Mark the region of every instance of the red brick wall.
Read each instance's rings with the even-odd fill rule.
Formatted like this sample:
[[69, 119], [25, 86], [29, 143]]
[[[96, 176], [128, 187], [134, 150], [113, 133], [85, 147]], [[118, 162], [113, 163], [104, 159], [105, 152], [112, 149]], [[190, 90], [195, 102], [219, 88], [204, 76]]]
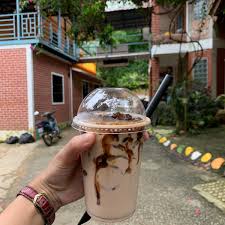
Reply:
[[160, 7], [154, 4], [154, 13], [152, 13], [151, 27], [151, 31], [153, 35], [152, 38], [154, 42], [157, 38], [157, 37], [160, 33], [160, 15], [156, 15], [160, 12]]
[[89, 92], [90, 92], [95, 89], [95, 85], [101, 85], [99, 81], [95, 79], [95, 77], [92, 78], [88, 76], [84, 76], [83, 74], [77, 72], [73, 72], [73, 109], [74, 115], [76, 115], [78, 110], [79, 106], [83, 99], [83, 81], [87, 81], [89, 84]]
[[[65, 122], [70, 121], [70, 113], [69, 98], [70, 100], [69, 94], [69, 78], [70, 66], [67, 64], [59, 60], [43, 54], [37, 55], [34, 53], [33, 59], [34, 63], [34, 97], [35, 105], [34, 110], [42, 113], [48, 111], [56, 111], [56, 118], [58, 122]], [[53, 72], [64, 75], [64, 88], [65, 92], [64, 95], [64, 100], [65, 100], [64, 104], [56, 105], [52, 104], [51, 87], [51, 73]]]
[[[207, 58], [208, 62], [208, 87], [211, 88], [212, 86], [212, 50], [210, 49], [206, 50], [204, 50], [202, 56], [202, 58]], [[191, 68], [196, 57], [196, 53], [194, 52], [190, 52], [192, 53], [188, 53], [188, 70], [190, 71]], [[198, 51], [197, 54], [201, 55], [200, 51], [199, 53]], [[189, 74], [192, 75], [192, 74], [193, 73]]]
[[[150, 79], [150, 96], [153, 96], [157, 89], [159, 85], [160, 66], [160, 63], [159, 58], [156, 57], [152, 59], [152, 65]], [[209, 50], [204, 50], [203, 53], [202, 57], [205, 58], [207, 58], [208, 62], [208, 87], [209, 89], [212, 88], [212, 50], [208, 49]], [[191, 68], [196, 57], [196, 53], [194, 52], [190, 52], [192, 53], [188, 53], [188, 58], [187, 56], [188, 64], [188, 70], [189, 72]], [[192, 73], [190, 73], [190, 79], [192, 79]], [[200, 54], [200, 52], [197, 53]]]
[[80, 104], [82, 100], [82, 80], [79, 76], [73, 75], [73, 111], [74, 115], [76, 115]]
[[0, 49], [0, 75], [1, 79], [0, 84], [0, 130], [28, 130], [28, 115], [27, 84], [26, 59], [26, 51], [25, 47], [20, 49]]
[[149, 87], [150, 92], [150, 96], [153, 96], [155, 93], [158, 87], [159, 83], [160, 70], [159, 59], [155, 57], [156, 58], [152, 58], [151, 66], [152, 68], [151, 67], [150, 82], [150, 89]]

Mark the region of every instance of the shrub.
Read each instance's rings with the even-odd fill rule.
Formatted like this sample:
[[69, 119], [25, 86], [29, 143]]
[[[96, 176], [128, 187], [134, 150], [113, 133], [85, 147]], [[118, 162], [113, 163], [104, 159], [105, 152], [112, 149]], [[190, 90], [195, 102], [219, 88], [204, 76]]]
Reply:
[[210, 95], [204, 91], [198, 91], [197, 90], [190, 93], [189, 92], [188, 103], [188, 124], [189, 130], [191, 129], [198, 130], [202, 128], [209, 127], [213, 127], [218, 125], [217, 119], [216, 118], [216, 114], [218, 110], [217, 104], [216, 103], [214, 99], [212, 99]]
[[202, 85], [198, 85], [196, 82], [191, 84], [184, 81], [184, 82], [177, 84], [173, 89], [171, 95], [171, 104], [176, 116], [176, 121], [177, 131], [184, 130], [188, 131], [192, 133], [198, 133], [202, 129], [208, 127], [213, 127], [218, 125], [218, 122], [216, 118], [216, 114], [218, 110], [217, 102], [209, 94], [207, 89], [202, 89]]
[[225, 111], [225, 94], [223, 94], [221, 95], [216, 98], [216, 102], [219, 108], [224, 109]]
[[173, 126], [176, 124], [175, 116], [172, 108], [171, 105], [167, 104], [167, 103], [162, 101], [158, 106], [155, 112], [154, 112], [152, 120], [154, 126], [155, 125]]
[[217, 106], [218, 104], [219, 109], [216, 115], [216, 117], [220, 123], [221, 123], [225, 124], [225, 96], [224, 94], [219, 96], [218, 96], [216, 100]]

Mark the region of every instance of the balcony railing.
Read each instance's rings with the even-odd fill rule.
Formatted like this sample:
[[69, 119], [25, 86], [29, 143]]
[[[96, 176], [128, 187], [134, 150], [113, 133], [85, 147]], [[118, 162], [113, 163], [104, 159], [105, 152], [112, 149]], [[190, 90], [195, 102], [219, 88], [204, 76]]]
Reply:
[[80, 60], [93, 60], [91, 59], [100, 60], [105, 58], [109, 58], [126, 57], [132, 56], [136, 57], [137, 56], [141, 58], [142, 54], [145, 58], [145, 56], [149, 56], [150, 52], [149, 32], [145, 34], [141, 32], [127, 33], [122, 31], [122, 33], [117, 34], [115, 37], [117, 43], [116, 43], [112, 46], [101, 47], [98, 42], [87, 43], [87, 44], [82, 46], [82, 48], [83, 52], [82, 52]]
[[[74, 41], [69, 37], [68, 32], [67, 32], [60, 27], [59, 27], [57, 22], [54, 20], [50, 18], [46, 17], [41, 17], [41, 21], [42, 25], [41, 30], [42, 40], [51, 46], [64, 52], [68, 54], [69, 55], [76, 56], [76, 47]], [[66, 25], [69, 27], [73, 26], [69, 23], [69, 24]]]
[[76, 48], [74, 40], [71, 39], [66, 31], [62, 27], [58, 25], [57, 19], [50, 17], [46, 17], [42, 16], [37, 12], [33, 12], [31, 13], [9, 14], [0, 15], [0, 45], [12, 44], [29, 43], [41, 43], [46, 45], [51, 48], [52, 48], [61, 53], [68, 55], [69, 57], [76, 58]]

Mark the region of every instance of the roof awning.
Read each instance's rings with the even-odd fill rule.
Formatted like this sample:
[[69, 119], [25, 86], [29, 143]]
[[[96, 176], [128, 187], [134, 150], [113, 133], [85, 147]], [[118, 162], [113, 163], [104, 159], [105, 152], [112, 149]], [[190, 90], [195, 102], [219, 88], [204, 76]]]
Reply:
[[77, 70], [78, 71], [79, 69], [79, 73], [80, 72], [84, 71], [82, 72], [87, 73], [93, 76], [96, 76], [96, 63], [77, 63], [73, 65], [73, 70]]

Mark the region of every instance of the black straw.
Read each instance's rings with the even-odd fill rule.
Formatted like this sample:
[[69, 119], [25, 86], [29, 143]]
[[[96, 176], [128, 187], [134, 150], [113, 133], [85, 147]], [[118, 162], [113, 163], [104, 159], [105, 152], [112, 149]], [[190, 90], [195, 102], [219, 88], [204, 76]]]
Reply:
[[172, 82], [173, 77], [172, 76], [167, 74], [160, 85], [156, 93], [151, 100], [146, 110], [146, 116], [150, 118], [157, 107], [161, 99], [165, 93]]
[[90, 215], [86, 212], [85, 212], [78, 224], [79, 225], [81, 225], [87, 222], [91, 219]]

